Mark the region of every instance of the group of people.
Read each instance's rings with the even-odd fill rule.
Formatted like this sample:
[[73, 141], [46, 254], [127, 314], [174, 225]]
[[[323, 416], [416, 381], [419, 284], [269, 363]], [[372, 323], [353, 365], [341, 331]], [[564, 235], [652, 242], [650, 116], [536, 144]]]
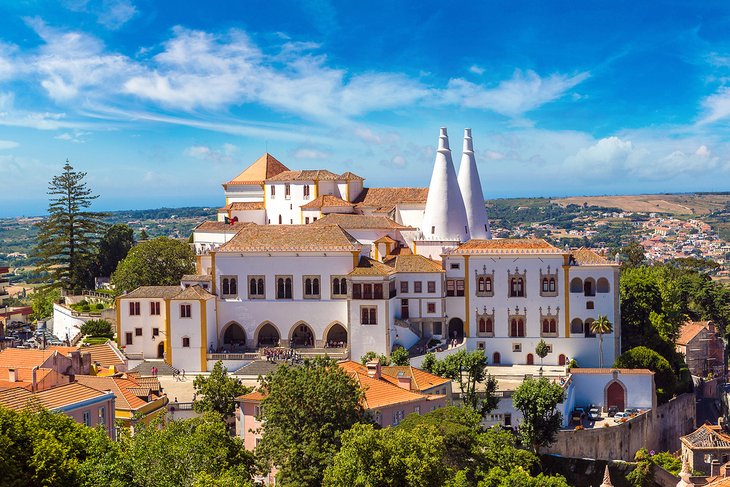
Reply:
[[263, 350], [263, 354], [268, 362], [276, 363], [280, 361], [291, 362], [291, 364], [300, 363], [302, 359], [301, 358], [300, 354], [296, 352], [292, 349], [286, 348], [267, 348]]
[[177, 381], [184, 381], [186, 380], [185, 369], [177, 370], [178, 369], [173, 369], [173, 379]]
[[345, 341], [339, 341], [329, 340], [327, 343], [327, 347], [330, 348], [343, 348], [347, 346], [347, 342]]

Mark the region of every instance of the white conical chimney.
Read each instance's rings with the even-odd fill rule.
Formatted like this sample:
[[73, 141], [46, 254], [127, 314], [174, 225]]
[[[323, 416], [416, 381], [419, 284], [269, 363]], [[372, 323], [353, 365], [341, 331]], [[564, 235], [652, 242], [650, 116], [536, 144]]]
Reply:
[[425, 240], [456, 240], [463, 242], [469, 239], [468, 221], [464, 204], [459, 187], [451, 155], [446, 128], [441, 128], [438, 146], [421, 229]]
[[464, 134], [463, 153], [458, 175], [458, 182], [464, 203], [471, 238], [482, 239], [490, 239], [492, 238], [481, 185], [474, 154], [471, 133], [471, 129], [467, 128]]

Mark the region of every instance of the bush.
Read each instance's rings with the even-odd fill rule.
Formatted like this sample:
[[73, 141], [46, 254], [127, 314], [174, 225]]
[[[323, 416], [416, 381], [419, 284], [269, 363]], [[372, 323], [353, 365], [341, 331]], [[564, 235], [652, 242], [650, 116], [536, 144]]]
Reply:
[[82, 311], [87, 312], [91, 310], [90, 305], [86, 304], [81, 306]]
[[89, 305], [88, 301], [84, 300], [82, 300], [78, 303], [77, 303], [78, 305], [84, 307], [82, 306], [87, 306]]
[[81, 333], [88, 336], [95, 337], [105, 337], [112, 338], [114, 333], [112, 327], [111, 323], [105, 320], [99, 319], [93, 319], [85, 322], [80, 328]]
[[409, 355], [407, 350], [401, 346], [399, 346], [392, 351], [391, 356], [391, 361], [392, 365], [400, 366], [404, 366], [409, 364]]
[[97, 303], [95, 306], [96, 310], [103, 310], [104, 308], [104, 304], [100, 303]]
[[657, 396], [660, 403], [668, 401], [675, 394], [677, 383], [677, 379], [671, 366], [667, 359], [658, 353], [644, 346], [638, 346], [625, 352], [617, 358], [613, 366], [616, 368], [641, 368], [648, 369], [655, 372], [655, 380], [657, 391]]

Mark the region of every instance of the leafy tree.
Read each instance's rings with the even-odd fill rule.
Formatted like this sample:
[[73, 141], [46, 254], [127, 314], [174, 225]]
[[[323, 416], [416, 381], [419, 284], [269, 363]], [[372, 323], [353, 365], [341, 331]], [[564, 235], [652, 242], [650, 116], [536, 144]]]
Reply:
[[98, 246], [98, 251], [96, 260], [95, 271], [96, 276], [111, 276], [120, 261], [124, 259], [134, 244], [133, 233], [133, 229], [125, 224], [114, 224], [108, 228], [100, 240]]
[[142, 242], [131, 249], [128, 254], [118, 265], [116, 270], [112, 275], [112, 281], [118, 291], [130, 291], [140, 286], [163, 285], [178, 285], [183, 275], [194, 273], [194, 255], [191, 249], [186, 243], [165, 237], [159, 237], [152, 240]]
[[548, 344], [543, 340], [545, 339], [541, 339], [536, 346], [535, 351], [536, 355], [541, 359], [541, 367], [543, 364], [543, 359], [547, 356], [549, 352], [549, 348]]
[[562, 415], [555, 407], [564, 400], [564, 389], [559, 385], [552, 382], [545, 377], [541, 377], [538, 379], [528, 378], [517, 388], [512, 396], [514, 407], [522, 413], [523, 420], [519, 428], [519, 433], [523, 444], [530, 447], [536, 454], [540, 447], [548, 446], [555, 441], [555, 437], [562, 423]]
[[627, 246], [622, 249], [623, 259], [623, 267], [627, 268], [636, 267], [640, 267], [646, 263], [645, 250], [643, 246], [635, 240], [630, 242]]
[[397, 347], [392, 351], [390, 359], [392, 365], [398, 366], [402, 366], [409, 365], [410, 360], [409, 359], [409, 353], [405, 348], [401, 347]]
[[214, 411], [226, 419], [234, 415], [235, 407], [235, 398], [243, 394], [250, 392], [251, 388], [244, 386], [239, 379], [228, 376], [227, 370], [223, 365], [222, 361], [218, 360], [215, 364], [211, 372], [208, 377], [201, 375], [195, 377], [193, 384], [197, 395], [203, 396], [194, 402], [193, 407], [197, 413], [202, 413], [208, 411]]
[[102, 319], [92, 319], [87, 321], [81, 325], [80, 330], [82, 334], [94, 337], [107, 337], [112, 338], [114, 334], [114, 331], [110, 322]]
[[385, 366], [390, 365], [390, 360], [383, 354], [379, 355], [373, 351], [369, 351], [364, 354], [361, 358], [362, 365], [366, 365], [370, 361], [377, 359], [381, 365]]
[[54, 281], [53, 286], [60, 286], [67, 290], [79, 290], [90, 286], [90, 269], [99, 235], [104, 226], [102, 219], [106, 214], [87, 211], [98, 196], [93, 194], [84, 181], [86, 172], [75, 172], [67, 160], [61, 175], [54, 176], [49, 184], [48, 192], [50, 199], [48, 210], [48, 217], [37, 224], [38, 228], [37, 244], [32, 253], [33, 257], [39, 259], [41, 269], [49, 273]]
[[146, 230], [143, 227], [140, 232], [139, 239], [140, 241], [144, 241], [149, 240], [149, 236]]
[[565, 478], [559, 475], [553, 476], [547, 476], [542, 473], [535, 477], [530, 476], [529, 472], [518, 466], [509, 471], [500, 468], [496, 468], [490, 471], [486, 477], [478, 483], [478, 487], [570, 487]]
[[363, 392], [356, 381], [331, 359], [318, 358], [313, 360], [306, 360], [302, 366], [281, 366], [261, 380], [261, 390], [267, 397], [262, 401], [263, 437], [257, 449], [257, 454], [268, 466], [275, 465], [279, 468], [277, 483], [283, 486], [317, 486], [322, 484], [324, 472], [331, 463], [340, 446], [342, 433], [365, 418], [363, 407]]
[[597, 319], [591, 323], [590, 329], [592, 334], [599, 334], [599, 363], [601, 368], [603, 368], [603, 353], [602, 349], [603, 335], [613, 332], [613, 324], [608, 320], [607, 316], [603, 315], [599, 315]]
[[660, 402], [665, 402], [674, 395], [677, 379], [669, 362], [662, 356], [658, 353], [646, 347], [640, 346], [625, 352], [617, 358], [612, 367], [621, 368], [639, 368], [648, 369], [655, 372], [655, 382], [657, 389], [657, 395]]
[[32, 301], [33, 317], [37, 320], [42, 320], [51, 317], [53, 314], [53, 304], [59, 301], [61, 297], [61, 293], [59, 289], [55, 288], [39, 288], [32, 294]]
[[[460, 387], [462, 401], [464, 405], [470, 407], [482, 416], [497, 407], [499, 400], [496, 396], [497, 382], [492, 376], [486, 373], [487, 358], [483, 350], [470, 351], [462, 350], [454, 354], [449, 355], [442, 360], [424, 360], [423, 364], [424, 369], [436, 375], [457, 381]], [[477, 384], [484, 384], [484, 391], [477, 391]]]

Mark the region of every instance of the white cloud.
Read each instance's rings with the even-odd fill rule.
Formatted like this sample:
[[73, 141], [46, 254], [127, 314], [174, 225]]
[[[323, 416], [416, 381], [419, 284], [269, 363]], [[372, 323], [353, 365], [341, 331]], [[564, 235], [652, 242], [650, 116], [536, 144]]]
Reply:
[[75, 130], [71, 132], [65, 132], [55, 136], [54, 138], [60, 140], [72, 142], [77, 143], [82, 143], [86, 142], [86, 137], [92, 133], [79, 130]]
[[700, 124], [712, 123], [730, 116], [730, 88], [724, 87], [719, 90], [715, 93], [706, 97], [701, 103], [707, 114], [700, 120]]
[[205, 160], [217, 163], [225, 163], [235, 161], [234, 155], [238, 152], [238, 147], [229, 143], [224, 143], [219, 150], [205, 145], [199, 145], [188, 147], [182, 152], [187, 156], [202, 160]]
[[75, 12], [82, 12], [90, 14], [94, 16], [99, 24], [109, 29], [116, 30], [120, 28], [139, 13], [134, 4], [129, 0], [65, 0], [63, 3], [66, 8]]
[[0, 140], [0, 149], [10, 149], [15, 148], [19, 146], [19, 143], [14, 141], [6, 140]]
[[485, 69], [475, 64], [476, 65], [473, 65], [468, 68], [469, 72], [470, 72], [477, 75], [482, 75], [485, 71]]
[[299, 148], [292, 153], [292, 156], [296, 159], [301, 159], [320, 160], [327, 159], [330, 155], [329, 153], [324, 151], [310, 148]]

